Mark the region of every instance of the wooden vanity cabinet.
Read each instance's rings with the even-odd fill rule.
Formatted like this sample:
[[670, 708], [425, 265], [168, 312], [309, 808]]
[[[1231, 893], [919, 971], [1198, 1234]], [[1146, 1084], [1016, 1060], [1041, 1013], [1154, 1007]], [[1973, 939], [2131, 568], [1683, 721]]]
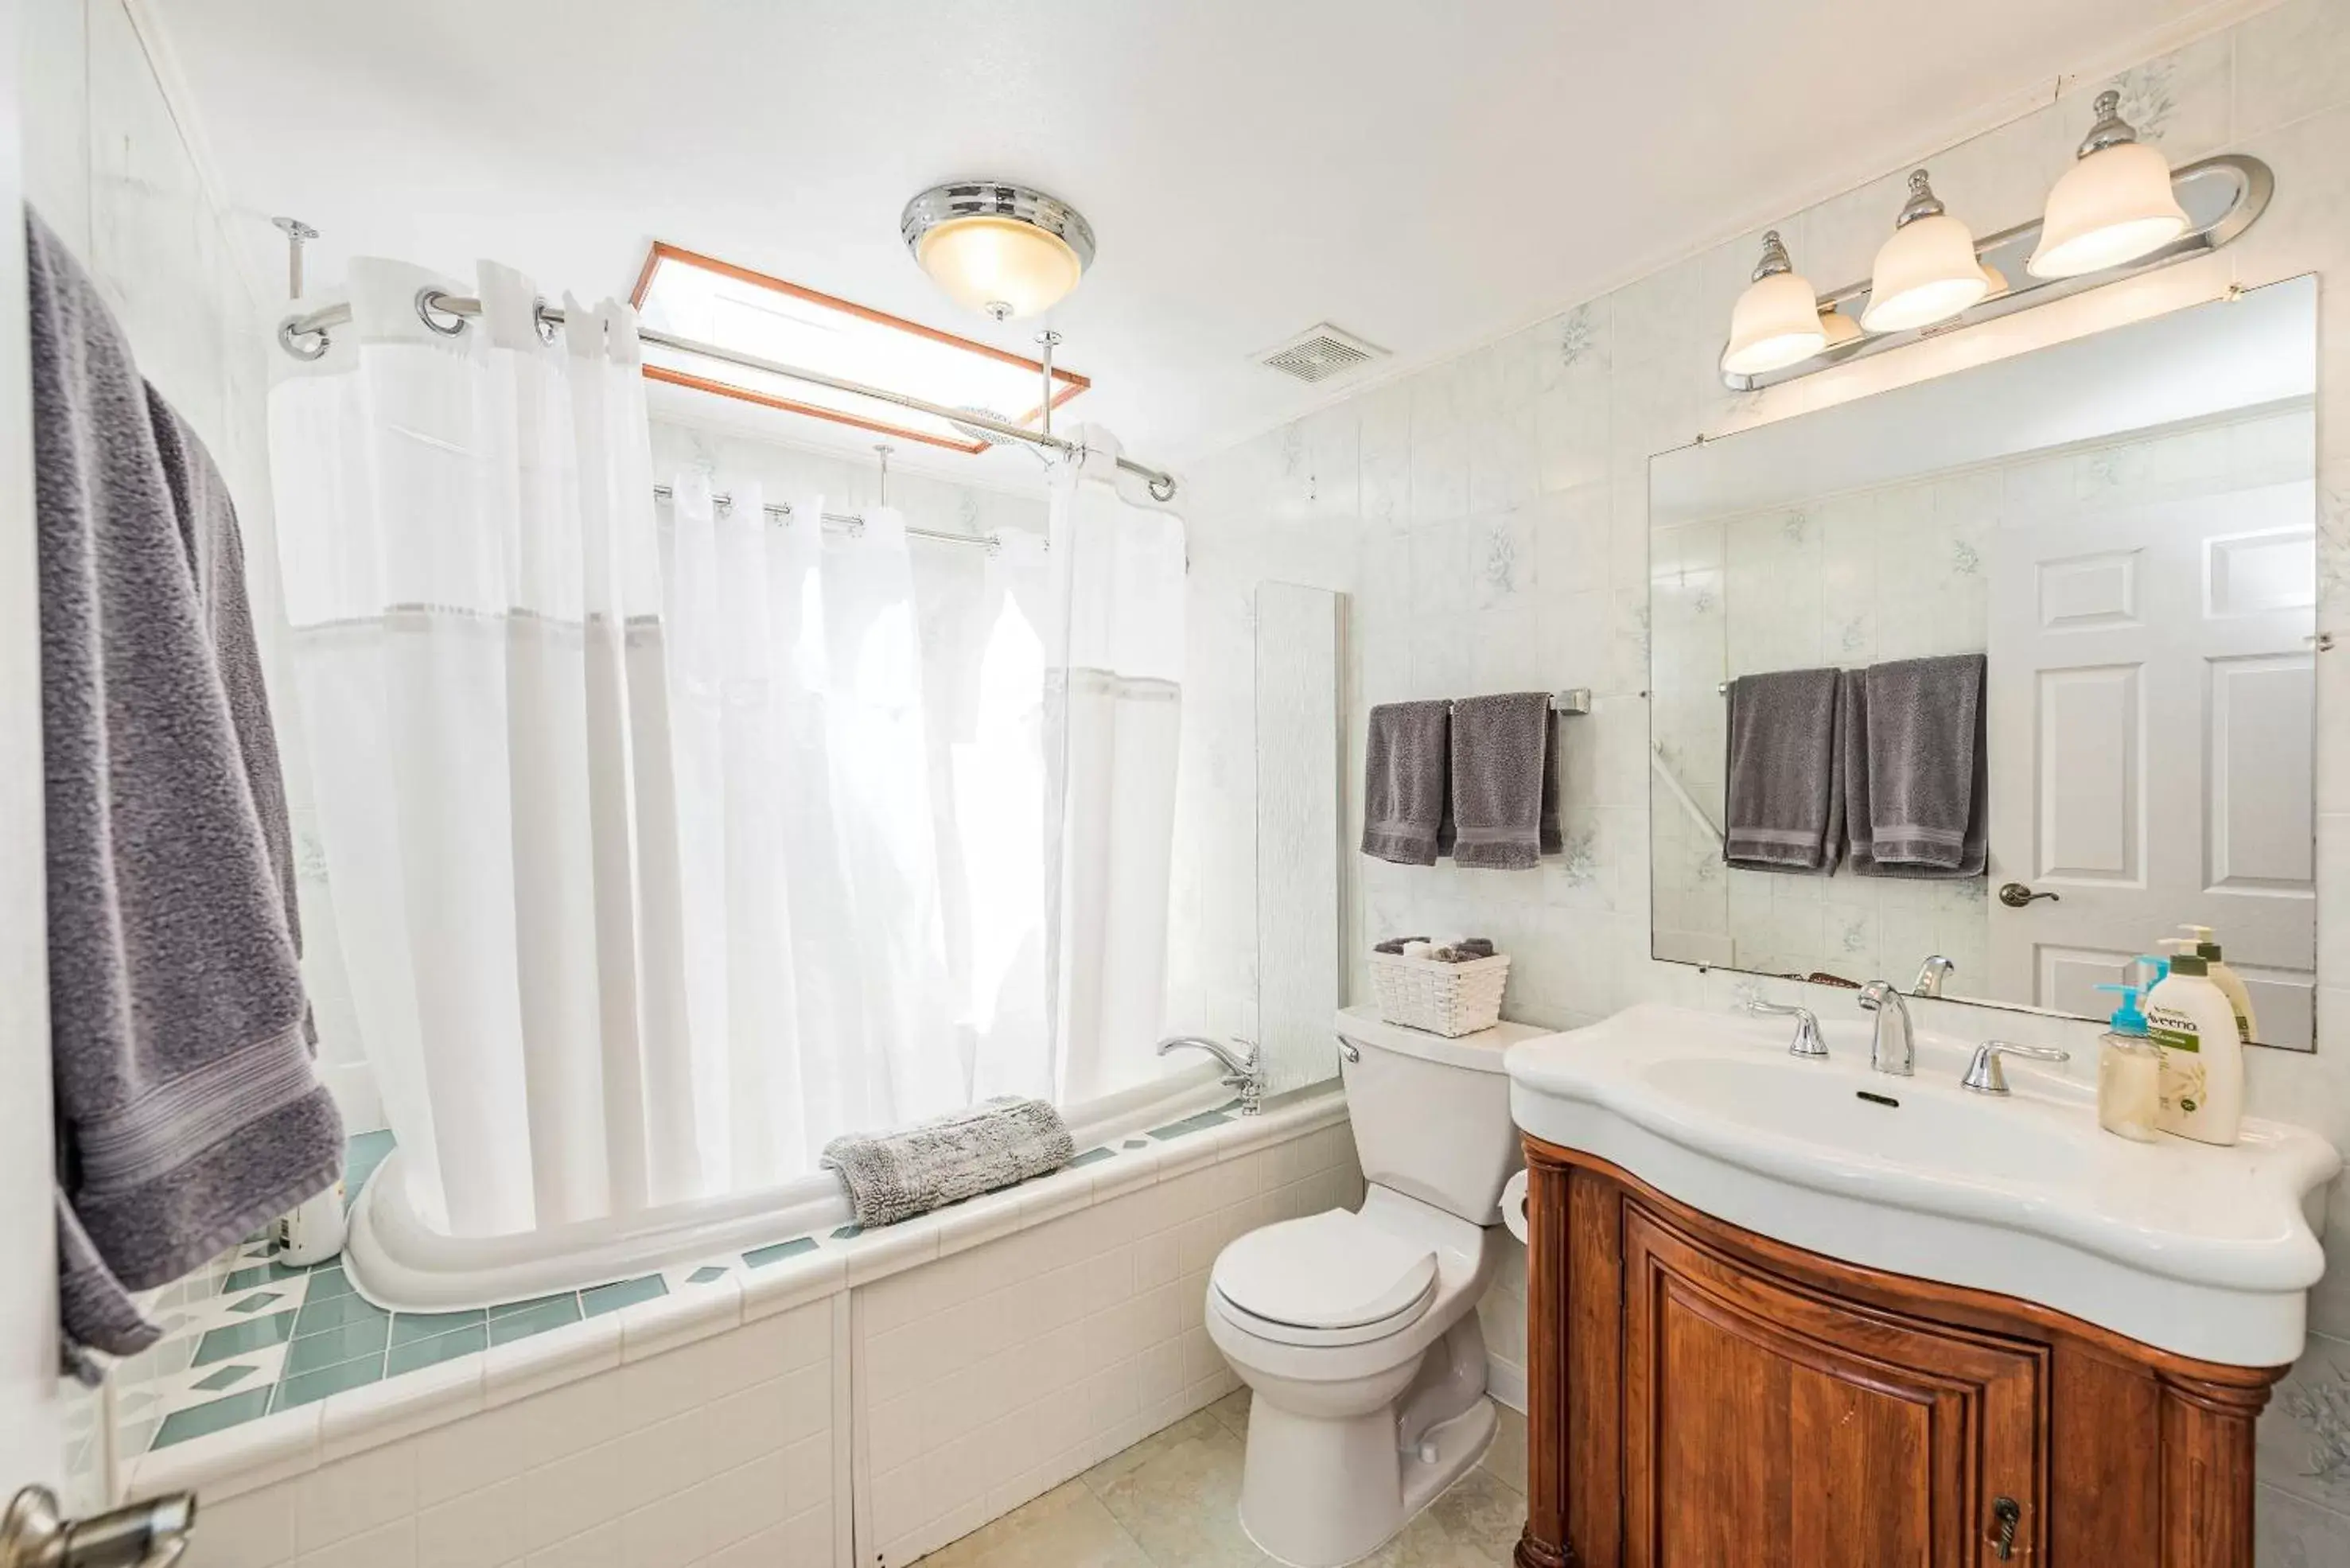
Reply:
[[2005, 1562], [2056, 1568], [2251, 1568], [2253, 1423], [2282, 1368], [2248, 1369], [2186, 1360], [2028, 1303], [1846, 1264], [1742, 1231], [1677, 1202], [1604, 1161], [1529, 1138], [1529, 1519], [1515, 1557], [1522, 1568], [1968, 1568]]

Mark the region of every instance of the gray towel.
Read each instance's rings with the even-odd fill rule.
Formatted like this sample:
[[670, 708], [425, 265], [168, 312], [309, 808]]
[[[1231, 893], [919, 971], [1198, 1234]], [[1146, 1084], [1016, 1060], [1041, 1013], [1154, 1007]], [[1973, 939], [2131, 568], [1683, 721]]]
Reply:
[[1958, 865], [1945, 868], [1900, 864], [1880, 864], [1874, 858], [1871, 836], [1872, 805], [1869, 758], [1869, 712], [1866, 670], [1853, 670], [1842, 673], [1838, 711], [1839, 763], [1843, 772], [1849, 866], [1855, 875], [1914, 879], [1955, 879], [1982, 875], [1987, 862], [1987, 751], [1979, 732], [1974, 759], [1973, 798]]
[[1438, 857], [1449, 815], [1450, 794], [1447, 784], [1450, 703], [1441, 700], [1380, 704], [1370, 711], [1367, 751], [1363, 854], [1396, 864], [1432, 867]]
[[1868, 668], [1866, 681], [1869, 856], [1878, 867], [1904, 866], [1954, 875], [1968, 858], [1970, 828], [1982, 788], [1984, 655], [1970, 654], [1888, 662]]
[[830, 1140], [822, 1152], [822, 1166], [838, 1170], [850, 1199], [856, 1223], [867, 1227], [884, 1226], [1059, 1168], [1075, 1156], [1074, 1141], [1059, 1113], [1045, 1101], [1007, 1096], [997, 1098], [891, 1133], [848, 1135]]
[[[157, 440], [157, 415], [120, 328], [67, 249], [28, 212], [27, 255], [42, 662], [49, 989], [61, 1214], [60, 1284], [64, 1330], [75, 1342], [125, 1355], [154, 1339], [125, 1293], [178, 1278], [335, 1180], [341, 1166], [341, 1123], [312, 1065], [297, 955], [257, 795], [281, 801], [274, 778], [258, 787], [247, 771], [273, 750], [241, 732], [229, 688], [260, 692], [257, 670], [224, 671], [249, 654], [252, 635], [217, 639], [241, 606], [204, 602], [188, 543], [196, 532], [234, 523], [224, 507], [182, 516]], [[234, 553], [216, 540], [202, 556], [225, 572]]]
[[1838, 860], [1844, 812], [1843, 772], [1836, 764], [1836, 720], [1839, 672], [1831, 668], [1752, 674], [1731, 680], [1728, 696], [1725, 861], [1730, 865], [1762, 871], [1831, 873]]
[[1544, 806], [1548, 805], [1550, 842], [1559, 842], [1548, 692], [1536, 691], [1465, 698], [1454, 702], [1451, 728], [1451, 786], [1456, 864], [1464, 867], [1522, 869], [1535, 867], [1544, 848]]

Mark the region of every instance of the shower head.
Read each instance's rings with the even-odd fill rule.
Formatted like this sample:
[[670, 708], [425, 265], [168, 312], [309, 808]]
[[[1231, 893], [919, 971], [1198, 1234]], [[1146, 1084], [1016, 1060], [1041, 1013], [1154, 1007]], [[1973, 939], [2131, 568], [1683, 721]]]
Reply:
[[[949, 423], [960, 433], [988, 447], [1017, 446], [1035, 453], [1041, 462], [1049, 464], [1050, 460], [1044, 452], [1029, 443], [980, 425], [950, 419]], [[987, 407], [974, 405], [959, 405], [961, 411], [1005, 423], [1014, 422], [1010, 417]]]

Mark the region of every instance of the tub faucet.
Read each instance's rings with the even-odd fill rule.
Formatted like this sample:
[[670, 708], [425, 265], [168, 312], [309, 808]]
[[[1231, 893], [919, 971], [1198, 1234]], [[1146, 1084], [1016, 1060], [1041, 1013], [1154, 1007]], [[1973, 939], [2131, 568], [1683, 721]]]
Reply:
[[1261, 1109], [1263, 1081], [1259, 1049], [1253, 1044], [1244, 1043], [1245, 1050], [1236, 1050], [1233, 1046], [1209, 1037], [1190, 1034], [1167, 1037], [1157, 1044], [1156, 1054], [1162, 1057], [1178, 1048], [1196, 1048], [1211, 1054], [1226, 1070], [1222, 1085], [1238, 1091], [1242, 1115], [1255, 1116]]
[[1905, 1077], [1914, 1074], [1915, 1053], [1910, 1017], [1901, 992], [1889, 981], [1878, 980], [1863, 986], [1856, 995], [1857, 1005], [1876, 1015], [1869, 1064], [1875, 1071]]

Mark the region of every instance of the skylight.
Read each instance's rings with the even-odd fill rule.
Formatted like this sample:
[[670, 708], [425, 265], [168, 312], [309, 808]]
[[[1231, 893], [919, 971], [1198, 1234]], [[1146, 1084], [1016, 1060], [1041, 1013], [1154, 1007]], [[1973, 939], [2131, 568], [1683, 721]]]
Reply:
[[[657, 242], [649, 256], [633, 297], [644, 325], [669, 333], [922, 399], [947, 408], [977, 410], [1033, 429], [1040, 425], [1041, 362], [870, 309], [707, 256]], [[778, 377], [723, 361], [646, 344], [647, 378], [961, 452], [981, 453], [988, 444], [939, 419], [886, 401]], [[1055, 368], [1055, 410], [1090, 386], [1087, 378]]]

